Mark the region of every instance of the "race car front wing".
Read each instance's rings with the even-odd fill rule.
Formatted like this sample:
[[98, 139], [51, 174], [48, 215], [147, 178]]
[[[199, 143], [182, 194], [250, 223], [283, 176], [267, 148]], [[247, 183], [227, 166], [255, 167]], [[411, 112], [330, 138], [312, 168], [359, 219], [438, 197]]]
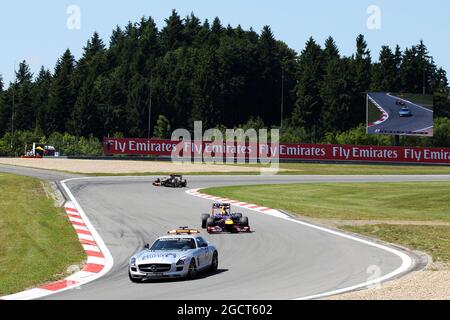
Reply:
[[224, 228], [220, 226], [207, 227], [207, 232], [210, 233], [222, 233], [227, 232], [225, 233], [236, 232], [243, 233], [247, 232], [251, 232], [250, 227], [248, 226], [243, 227], [238, 225], [234, 225], [231, 230], [230, 230], [229, 226], [228, 228]]

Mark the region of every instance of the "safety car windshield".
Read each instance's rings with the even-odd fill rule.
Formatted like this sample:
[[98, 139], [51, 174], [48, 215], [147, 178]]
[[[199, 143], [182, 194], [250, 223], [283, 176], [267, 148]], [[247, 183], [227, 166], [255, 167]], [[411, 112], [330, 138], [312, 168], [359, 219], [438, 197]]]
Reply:
[[190, 238], [173, 238], [169, 239], [159, 239], [154, 243], [150, 249], [150, 250], [155, 251], [177, 250], [188, 250], [195, 249], [196, 247], [194, 239]]

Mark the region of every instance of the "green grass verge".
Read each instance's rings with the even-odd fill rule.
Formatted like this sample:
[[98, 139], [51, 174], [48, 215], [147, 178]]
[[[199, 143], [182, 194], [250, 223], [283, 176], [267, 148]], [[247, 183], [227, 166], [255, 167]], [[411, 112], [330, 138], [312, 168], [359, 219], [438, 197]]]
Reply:
[[368, 165], [346, 164], [323, 164], [301, 163], [282, 163], [279, 168], [293, 170], [291, 171], [281, 171], [280, 174], [314, 175], [419, 175], [450, 174], [450, 166], [422, 166], [390, 165]]
[[372, 123], [379, 120], [382, 116], [383, 115], [381, 111], [376, 107], [374, 103], [369, 100], [368, 107], [368, 123]]
[[349, 231], [366, 235], [371, 237], [375, 237], [387, 242], [399, 244], [409, 248], [427, 252], [429, 254], [433, 257], [433, 261], [446, 262], [450, 262], [450, 227], [446, 226], [428, 226], [406, 225], [389, 225], [384, 224], [380, 225], [350, 226], [344, 226], [343, 229]]
[[[431, 221], [446, 222], [450, 221], [450, 183], [444, 182], [418, 183], [342, 183], [242, 186], [211, 188], [203, 190], [204, 193], [284, 210], [312, 218], [350, 220], [408, 221]], [[411, 248], [428, 252], [437, 261], [450, 262], [450, 227], [446, 226], [411, 225], [394, 225], [383, 224], [379, 225], [347, 226], [343, 229], [379, 238], [392, 243], [397, 243]]]
[[[278, 175], [425, 175], [423, 174], [431, 175], [450, 174], [450, 166], [403, 166], [381, 165], [366, 165], [344, 164], [325, 164], [303, 163], [280, 163], [280, 169], [288, 169], [285, 171], [280, 171]], [[149, 176], [166, 175], [178, 172], [153, 172], [131, 173], [112, 174], [108, 173], [93, 173], [71, 172], [66, 171], [66, 173], [78, 174], [92, 176]], [[260, 175], [259, 171], [248, 171], [242, 172], [237, 171], [233, 172], [197, 172], [181, 173], [184, 175]], [[267, 166], [258, 164], [252, 165], [245, 164], [239, 165], [235, 166], [258, 167], [262, 168]]]
[[84, 260], [85, 256], [77, 237], [62, 208], [56, 208], [52, 199], [47, 198], [46, 194], [41, 181], [36, 179], [0, 173], [0, 295], [11, 294], [50, 281], [61, 279], [70, 265], [78, 264]]
[[[284, 171], [280, 171], [278, 175], [425, 175], [433, 175], [450, 174], [450, 166], [438, 166], [428, 165], [423, 166], [411, 165], [393, 165], [373, 164], [369, 165], [357, 164], [328, 164], [306, 163], [280, 163], [280, 169], [287, 169]], [[141, 172], [119, 173], [88, 173], [77, 171], [46, 169], [40, 169], [48, 171], [89, 176], [152, 176], [167, 175], [178, 172]], [[184, 175], [259, 175], [260, 171], [242, 171], [220, 172], [211, 171], [209, 172], [193, 172], [181, 173]], [[257, 164], [234, 164], [234, 166], [253, 168], [257, 167], [261, 168], [268, 167], [267, 165]], [[16, 166], [35, 169], [39, 169], [34, 167], [26, 166]]]
[[338, 183], [271, 185], [241, 186], [210, 188], [204, 190], [205, 193], [257, 204], [264, 206], [281, 209], [309, 217], [329, 219], [360, 220], [397, 220], [420, 221], [450, 221], [450, 182], [421, 182], [419, 183]]

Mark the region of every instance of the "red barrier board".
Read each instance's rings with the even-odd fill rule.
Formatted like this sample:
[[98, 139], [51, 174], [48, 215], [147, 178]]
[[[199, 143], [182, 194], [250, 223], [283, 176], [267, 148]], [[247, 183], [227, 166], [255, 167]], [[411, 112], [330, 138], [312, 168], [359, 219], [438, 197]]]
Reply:
[[280, 159], [317, 160], [381, 162], [450, 164], [450, 148], [424, 148], [402, 147], [370, 146], [335, 145], [311, 144], [273, 144], [255, 143], [229, 144], [205, 142], [160, 140], [134, 138], [104, 138], [103, 149], [105, 155], [136, 155], [169, 156], [175, 155], [188, 157], [211, 156], [220, 157], [224, 156], [238, 158], [250, 158], [269, 159], [274, 156]]

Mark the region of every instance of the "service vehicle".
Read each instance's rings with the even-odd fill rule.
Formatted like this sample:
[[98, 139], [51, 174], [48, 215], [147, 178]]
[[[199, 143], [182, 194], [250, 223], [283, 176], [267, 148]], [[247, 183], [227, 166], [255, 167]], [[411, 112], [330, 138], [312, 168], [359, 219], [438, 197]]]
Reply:
[[128, 271], [130, 280], [135, 283], [153, 279], [176, 278], [184, 278], [195, 279], [199, 273], [207, 270], [216, 271], [218, 267], [218, 251], [216, 247], [205, 240], [197, 229], [192, 229], [188, 227], [181, 227], [177, 229], [169, 231], [167, 235], [158, 238], [152, 245], [147, 244], [142, 251], [138, 252], [130, 258]]
[[399, 114], [400, 117], [411, 117], [413, 115], [411, 111], [408, 107], [404, 107], [400, 109]]

